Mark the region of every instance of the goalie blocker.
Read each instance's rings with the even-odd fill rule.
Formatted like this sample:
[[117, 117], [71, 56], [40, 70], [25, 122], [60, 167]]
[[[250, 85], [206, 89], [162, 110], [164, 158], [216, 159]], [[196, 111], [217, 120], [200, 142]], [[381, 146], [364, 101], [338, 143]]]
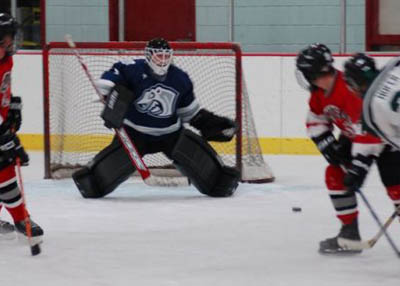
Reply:
[[106, 97], [106, 103], [101, 115], [101, 117], [104, 121], [104, 125], [108, 128], [117, 128], [117, 129], [121, 127], [131, 104], [132, 104], [134, 100], [134, 96], [133, 92], [124, 86], [119, 84], [117, 84]]
[[[223, 165], [217, 154], [208, 143], [200, 136], [187, 129], [182, 129], [179, 133], [173, 134], [167, 139], [162, 140], [156, 144], [149, 144], [145, 138], [134, 132], [135, 131], [127, 127], [127, 131], [134, 140], [137, 147], [141, 155], [158, 152], [163, 152], [171, 159], [178, 170], [188, 177], [193, 185], [203, 194], [213, 197], [228, 197], [232, 195], [237, 188], [240, 174], [237, 169]], [[83, 197], [88, 198], [98, 198], [103, 197], [112, 192], [115, 188], [129, 177], [135, 170], [123, 148], [117, 138], [114, 138], [113, 142], [99, 153], [88, 166], [81, 169], [73, 174], [73, 179]]]

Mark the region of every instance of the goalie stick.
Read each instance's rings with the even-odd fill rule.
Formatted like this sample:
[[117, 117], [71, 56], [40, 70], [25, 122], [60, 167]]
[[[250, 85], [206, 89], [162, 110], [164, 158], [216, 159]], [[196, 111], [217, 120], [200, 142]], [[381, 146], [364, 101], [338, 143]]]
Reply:
[[24, 219], [27, 236], [32, 256], [35, 256], [41, 253], [40, 242], [35, 242], [32, 236], [32, 227], [28, 213], [26, 209], [26, 200], [25, 196], [23, 183], [21, 170], [21, 166], [20, 159], [16, 157], [16, 166], [18, 181], [19, 186], [23, 203]]
[[[149, 185], [156, 186], [180, 186], [189, 185], [189, 181], [186, 177], [182, 178], [169, 178], [168, 181], [164, 178], [155, 176], [151, 174], [148, 168], [138, 152], [133, 142], [128, 135], [124, 127], [119, 128], [121, 129], [114, 129], [115, 133], [123, 146], [129, 157], [131, 161], [136, 168], [145, 183]], [[104, 99], [96, 85], [90, 72], [84, 60], [78, 51], [75, 43], [72, 38], [72, 36], [67, 34], [64, 38], [71, 49], [73, 49], [74, 53], [95, 91], [98, 96], [100, 101], [105, 104]]]

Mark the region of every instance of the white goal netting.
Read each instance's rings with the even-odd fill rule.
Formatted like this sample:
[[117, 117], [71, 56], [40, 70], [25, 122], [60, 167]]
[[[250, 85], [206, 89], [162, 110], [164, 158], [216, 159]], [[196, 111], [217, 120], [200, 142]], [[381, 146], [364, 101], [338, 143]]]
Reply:
[[[94, 90], [72, 50], [62, 43], [50, 43], [44, 54], [45, 58], [45, 65], [46, 115], [45, 119], [46, 141], [46, 176], [50, 178], [61, 177], [70, 172], [64, 172], [88, 163], [100, 150], [110, 143], [113, 133], [104, 127], [100, 115], [102, 107]], [[251, 182], [267, 182], [273, 180], [273, 173], [263, 158], [258, 140], [246, 87], [241, 68], [241, 54], [240, 49], [237, 45], [228, 43], [170, 43], [174, 50], [174, 64], [186, 71], [193, 81], [195, 94], [201, 105], [216, 114], [226, 116], [236, 121], [240, 127], [237, 134], [231, 142], [225, 143], [211, 143], [226, 165], [235, 166], [241, 170], [242, 181]], [[93, 78], [98, 78], [117, 61], [143, 58], [143, 50], [145, 43], [78, 43], [77, 48], [84, 60]], [[161, 153], [146, 155], [143, 159], [150, 169], [156, 169], [161, 173], [166, 173], [171, 166], [171, 162]]]

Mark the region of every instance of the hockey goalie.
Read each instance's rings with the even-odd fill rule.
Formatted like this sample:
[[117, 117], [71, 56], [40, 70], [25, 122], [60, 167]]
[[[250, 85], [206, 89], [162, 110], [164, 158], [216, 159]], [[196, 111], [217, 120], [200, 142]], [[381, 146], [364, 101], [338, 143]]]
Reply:
[[[230, 197], [237, 188], [240, 176], [240, 172], [235, 168], [224, 165], [218, 155], [207, 141], [215, 141], [226, 142], [232, 140], [237, 128], [235, 122], [228, 118], [219, 116], [201, 107], [195, 97], [193, 90], [193, 84], [188, 74], [173, 64], [173, 51], [167, 41], [161, 38], [155, 38], [147, 43], [145, 50], [145, 59], [133, 59], [116, 62], [109, 70], [105, 71], [96, 84], [100, 93], [104, 96], [106, 103], [101, 115], [106, 127], [119, 129], [123, 126], [136, 146], [141, 156], [161, 152], [169, 158], [180, 172], [188, 177], [190, 181], [201, 193], [213, 197]], [[98, 153], [88, 165], [75, 172], [72, 178], [84, 198], [98, 198], [103, 197], [112, 192], [136, 170], [116, 135], [111, 144]], [[200, 135], [182, 126], [186, 122], [199, 131]]]

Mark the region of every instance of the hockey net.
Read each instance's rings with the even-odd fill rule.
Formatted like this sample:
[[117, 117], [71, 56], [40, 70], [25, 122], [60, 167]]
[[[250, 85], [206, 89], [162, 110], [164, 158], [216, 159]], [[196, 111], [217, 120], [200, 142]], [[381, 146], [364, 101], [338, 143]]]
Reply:
[[[62, 178], [71, 175], [72, 171], [88, 163], [97, 153], [111, 142], [113, 131], [106, 129], [99, 115], [103, 107], [75, 55], [73, 50], [64, 43], [49, 43], [43, 53], [45, 98], [44, 102], [45, 118], [45, 178]], [[270, 168], [263, 158], [258, 140], [247, 91], [242, 71], [240, 47], [236, 44], [228, 43], [190, 43], [172, 42], [171, 46], [174, 50], [174, 64], [187, 72], [193, 81], [195, 95], [202, 107], [222, 116], [226, 116], [236, 121], [239, 127], [236, 136], [229, 143], [211, 143], [227, 166], [235, 166], [241, 171], [241, 182], [263, 183], [273, 181], [274, 177]], [[77, 43], [77, 50], [83, 58], [93, 78], [97, 79], [117, 61], [129, 60], [143, 58], [144, 42], [115, 42], [111, 43]], [[181, 175], [172, 167], [172, 162], [160, 153], [143, 156], [144, 161], [152, 172], [158, 176], [173, 177]]]

